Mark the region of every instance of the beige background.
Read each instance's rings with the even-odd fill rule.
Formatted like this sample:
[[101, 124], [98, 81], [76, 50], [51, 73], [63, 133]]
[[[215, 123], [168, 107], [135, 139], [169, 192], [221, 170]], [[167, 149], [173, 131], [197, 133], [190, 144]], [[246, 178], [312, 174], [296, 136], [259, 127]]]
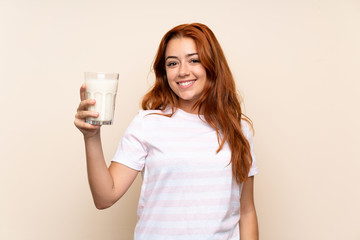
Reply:
[[102, 132], [105, 156], [110, 161], [123, 132], [137, 111], [141, 98], [152, 83], [154, 77], [150, 69], [160, 39], [167, 30], [180, 23], [203, 22], [212, 28], [222, 45], [245, 102], [245, 110], [255, 123], [255, 146], [260, 173], [256, 178], [255, 193], [261, 239], [275, 240], [334, 239], [360, 240], [360, 193], [359, 189], [360, 153], [359, 105], [360, 101], [360, 2], [356, 0], [322, 0], [184, 1], [73, 1], [8, 1], [0, 0], [0, 102], [1, 110], [0, 159], [0, 239], [60, 239], [110, 239], [131, 240], [135, 224], [137, 200], [141, 182], [139, 177], [125, 197], [110, 209], [102, 211], [94, 209], [87, 181], [82, 137], [72, 123], [79, 100], [78, 91], [83, 79], [83, 71], [113, 71], [121, 73], [114, 126], [104, 126]]

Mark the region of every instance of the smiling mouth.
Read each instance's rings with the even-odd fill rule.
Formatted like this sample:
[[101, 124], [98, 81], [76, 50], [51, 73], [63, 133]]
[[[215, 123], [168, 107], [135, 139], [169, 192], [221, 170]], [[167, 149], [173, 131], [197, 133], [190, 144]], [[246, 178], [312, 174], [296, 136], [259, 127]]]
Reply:
[[183, 86], [187, 86], [191, 84], [197, 80], [188, 80], [190, 81], [185, 81], [177, 82], [178, 85]]

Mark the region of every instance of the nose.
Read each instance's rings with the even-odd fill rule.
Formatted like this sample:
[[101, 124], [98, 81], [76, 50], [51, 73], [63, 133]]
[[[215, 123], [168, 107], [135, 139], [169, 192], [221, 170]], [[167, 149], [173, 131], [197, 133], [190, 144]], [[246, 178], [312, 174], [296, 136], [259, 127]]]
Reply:
[[190, 75], [190, 69], [187, 63], [185, 62], [180, 65], [179, 74], [180, 77], [185, 77], [189, 75]]

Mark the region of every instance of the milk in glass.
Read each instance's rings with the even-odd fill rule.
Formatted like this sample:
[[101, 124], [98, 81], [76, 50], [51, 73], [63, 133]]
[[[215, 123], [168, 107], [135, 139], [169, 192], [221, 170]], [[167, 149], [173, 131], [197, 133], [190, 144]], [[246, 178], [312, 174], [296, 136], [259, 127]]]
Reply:
[[109, 125], [113, 123], [115, 104], [116, 95], [118, 84], [118, 74], [94, 73], [85, 73], [85, 79], [86, 91], [85, 93], [86, 99], [95, 99], [96, 103], [88, 108], [89, 111], [94, 111], [99, 113], [99, 116], [96, 118], [90, 117], [86, 119], [87, 123], [98, 125]]

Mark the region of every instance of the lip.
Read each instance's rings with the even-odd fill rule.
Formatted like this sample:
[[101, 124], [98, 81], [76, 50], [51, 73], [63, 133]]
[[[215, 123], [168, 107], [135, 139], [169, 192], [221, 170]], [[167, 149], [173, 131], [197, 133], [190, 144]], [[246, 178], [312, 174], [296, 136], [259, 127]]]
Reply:
[[[184, 89], [191, 87], [195, 83], [197, 79], [189, 79], [191, 80], [186, 80], [178, 81], [176, 82], [179, 87], [179, 88]], [[184, 86], [180, 85], [180, 83], [184, 83], [187, 82], [192, 82], [189, 84]]]
[[198, 79], [190, 79], [186, 80], [176, 81], [177, 84], [191, 81], [195, 81]]

